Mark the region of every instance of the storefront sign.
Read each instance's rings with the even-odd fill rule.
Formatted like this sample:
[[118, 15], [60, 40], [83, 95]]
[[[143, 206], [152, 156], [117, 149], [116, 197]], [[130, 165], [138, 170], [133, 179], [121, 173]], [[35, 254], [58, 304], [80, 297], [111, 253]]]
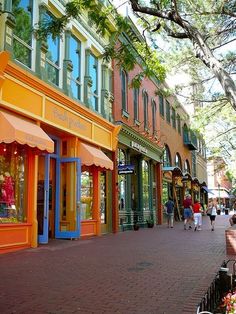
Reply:
[[182, 177], [175, 177], [175, 182], [176, 186], [183, 187]]
[[118, 174], [133, 174], [134, 172], [134, 165], [119, 165], [118, 168]]
[[136, 150], [142, 153], [147, 154], [148, 152], [148, 150], [144, 147], [137, 143], [133, 141], [131, 141], [131, 147]]

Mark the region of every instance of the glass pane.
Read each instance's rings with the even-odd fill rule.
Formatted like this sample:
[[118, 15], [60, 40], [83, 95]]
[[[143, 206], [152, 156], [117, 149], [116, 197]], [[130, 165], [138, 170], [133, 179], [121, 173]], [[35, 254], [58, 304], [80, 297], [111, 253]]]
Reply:
[[41, 235], [43, 234], [44, 220], [44, 209], [45, 191], [44, 187], [45, 179], [45, 157], [43, 156], [39, 156], [38, 161], [38, 177], [37, 196], [37, 212], [38, 230], [38, 234]]
[[70, 39], [70, 57], [69, 57], [73, 65], [72, 73], [72, 77], [76, 80], [80, 80], [80, 42], [72, 36]]
[[[32, 30], [32, 9], [30, 6], [30, 0], [25, 1], [21, 0], [22, 1], [13, 1], [13, 13], [16, 20], [16, 24], [14, 30], [13, 53], [15, 59], [19, 61], [29, 67], [31, 67], [31, 62]], [[18, 36], [17, 37], [24, 42], [20, 42], [15, 36]]]
[[81, 220], [85, 220], [92, 219], [93, 199], [93, 180], [92, 173], [91, 173], [88, 171], [83, 171], [81, 174]]
[[27, 164], [27, 158], [24, 149], [20, 146], [13, 144], [7, 144], [9, 145], [2, 144], [0, 147], [0, 223], [16, 223], [27, 222], [27, 202], [26, 198], [27, 194], [27, 188], [26, 184], [27, 170], [25, 165]]
[[15, 1], [13, 0], [13, 13], [15, 17], [16, 20], [16, 24], [14, 30], [14, 34], [22, 40], [29, 45], [31, 45], [32, 35], [32, 9], [30, 6], [30, 1], [28, 0]]
[[149, 180], [148, 169], [148, 165], [146, 161], [142, 161], [142, 166], [143, 184], [143, 209], [145, 210], [149, 210]]
[[104, 171], [105, 172], [101, 172], [100, 181], [101, 200], [100, 211], [101, 219], [101, 223], [106, 224], [107, 217], [106, 206], [107, 199], [106, 190], [106, 172]]
[[60, 231], [76, 231], [78, 226], [77, 215], [77, 208], [76, 204], [77, 200], [76, 193], [76, 181], [77, 179], [75, 175], [75, 170], [76, 164], [73, 162], [62, 162], [60, 165], [61, 170], [60, 195], [59, 207], [60, 219]]
[[46, 67], [47, 75], [48, 80], [56, 85], [58, 85], [58, 69], [55, 68], [55, 67], [48, 63], [46, 63]]

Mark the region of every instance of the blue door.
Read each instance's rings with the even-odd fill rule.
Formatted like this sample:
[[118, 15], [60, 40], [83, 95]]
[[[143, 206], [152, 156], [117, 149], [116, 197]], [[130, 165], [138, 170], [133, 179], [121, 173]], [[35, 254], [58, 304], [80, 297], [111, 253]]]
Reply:
[[55, 238], [78, 238], [80, 235], [80, 217], [79, 213], [80, 199], [80, 189], [81, 167], [80, 159], [76, 158], [58, 158], [56, 162], [56, 181], [55, 214]]
[[37, 209], [38, 231], [38, 242], [42, 244], [44, 244], [48, 243], [49, 217], [49, 176], [50, 160], [50, 156], [48, 155], [40, 155], [38, 158], [39, 169], [38, 170], [38, 176], [37, 199]]

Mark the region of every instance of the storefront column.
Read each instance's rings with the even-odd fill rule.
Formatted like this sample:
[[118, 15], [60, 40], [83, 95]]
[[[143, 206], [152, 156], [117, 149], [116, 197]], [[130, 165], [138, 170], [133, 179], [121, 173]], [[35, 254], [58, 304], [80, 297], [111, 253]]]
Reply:
[[114, 167], [113, 171], [112, 172], [112, 231], [113, 233], [117, 233], [119, 230], [119, 221], [118, 202], [118, 188], [119, 190], [118, 181], [118, 174], [117, 167], [118, 169], [117, 160], [117, 154], [118, 150], [114, 151], [116, 152], [112, 152], [112, 159]]
[[162, 175], [161, 164], [159, 163], [158, 162], [156, 166], [157, 184], [157, 214], [156, 212], [157, 220], [157, 224], [161, 225], [163, 222], [163, 214], [162, 197]]
[[27, 207], [28, 209], [28, 222], [32, 222], [31, 237], [31, 247], [35, 249], [38, 245], [38, 230], [37, 211], [37, 207], [36, 203], [37, 197], [37, 186], [38, 164], [38, 156], [36, 156], [32, 153], [30, 149], [29, 148], [29, 152], [28, 156], [29, 160], [28, 173], [28, 180], [27, 178], [29, 188], [28, 195]]
[[94, 167], [93, 176], [94, 190], [93, 203], [94, 213], [94, 217], [93, 217], [96, 221], [96, 233], [97, 235], [101, 235], [101, 227], [100, 208], [100, 171], [98, 171], [97, 167]]

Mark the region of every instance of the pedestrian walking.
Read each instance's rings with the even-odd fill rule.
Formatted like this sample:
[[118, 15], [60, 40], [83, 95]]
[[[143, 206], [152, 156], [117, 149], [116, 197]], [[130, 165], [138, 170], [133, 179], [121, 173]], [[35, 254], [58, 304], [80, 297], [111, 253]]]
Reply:
[[184, 200], [183, 202], [184, 210], [184, 228], [186, 231], [187, 226], [186, 226], [188, 222], [189, 226], [189, 230], [190, 229], [192, 228], [191, 223], [193, 217], [192, 208], [192, 199], [190, 194], [188, 194]]
[[192, 207], [193, 207], [194, 224], [194, 231], [201, 230], [202, 222], [202, 207], [198, 200], [195, 200], [195, 201]]
[[217, 213], [217, 204], [216, 199], [212, 200], [211, 200], [208, 205], [207, 215], [210, 217], [211, 226], [211, 230], [214, 231], [215, 224], [215, 220]]
[[174, 214], [174, 206], [175, 206], [173, 201], [171, 197], [170, 196], [167, 202], [166, 202], [164, 206], [165, 206], [166, 210], [167, 218], [167, 222], [168, 228], [173, 228]]
[[229, 221], [231, 226], [235, 225], [236, 223], [236, 214], [234, 214], [230, 217]]

